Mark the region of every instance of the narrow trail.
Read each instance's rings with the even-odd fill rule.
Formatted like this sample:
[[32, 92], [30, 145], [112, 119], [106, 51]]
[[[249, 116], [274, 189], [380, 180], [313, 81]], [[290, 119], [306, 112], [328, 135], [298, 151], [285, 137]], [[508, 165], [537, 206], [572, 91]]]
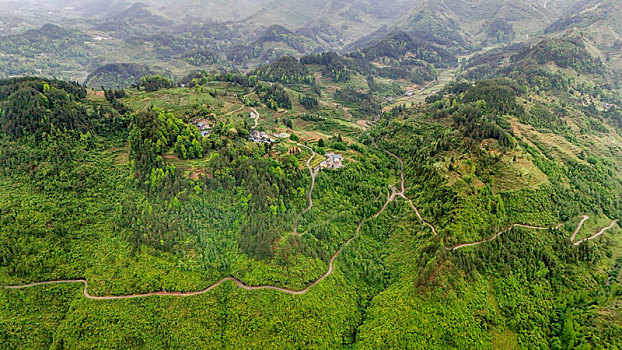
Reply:
[[[405, 195], [404, 161], [396, 155], [386, 150], [380, 149], [399, 161], [401, 169], [401, 191], [397, 192], [393, 186], [393, 194], [389, 197], [389, 201], [393, 201], [396, 196], [404, 198], [410, 205], [415, 212], [418, 218], [422, 223], [430, 228], [435, 236], [439, 235], [436, 228], [430, 223], [425, 220], [422, 216], [412, 200]], [[561, 223], [555, 226], [543, 227], [521, 224], [514, 224], [507, 228], [497, 233], [490, 238], [475, 242], [459, 244], [450, 249], [455, 250], [453, 251], [463, 248], [475, 246], [493, 241], [501, 236], [501, 235], [510, 231], [517, 227], [539, 230], [558, 229], [565, 223]], [[588, 241], [596, 238], [603, 234], [607, 231], [611, 229], [617, 224], [619, 220], [613, 220], [609, 226], [604, 228], [596, 234], [575, 243], [576, 236], [584, 224], [590, 217], [584, 214], [584, 216], [576, 229], [570, 239], [574, 246], [578, 246]]]
[[613, 220], [610, 224], [610, 225], [602, 229], [597, 233], [589, 237], [584, 239], [577, 242], [575, 242], [575, 238], [581, 227], [585, 221], [586, 220], [590, 218], [586, 215], [571, 238], [571, 243], [572, 241], [573, 245], [578, 246], [582, 244], [583, 243], [596, 238], [600, 236], [606, 232], [607, 231], [611, 229], [617, 224], [619, 220]]
[[259, 112], [254, 108], [251, 108], [251, 109], [254, 113], [254, 117], [252, 118], [254, 121], [254, 127], [252, 128], [257, 128], [260, 116]]
[[[399, 161], [401, 169], [401, 189], [399, 192], [392, 186], [393, 192], [390, 196], [387, 204], [398, 196], [404, 198], [415, 212], [418, 218], [422, 223], [430, 228], [435, 236], [439, 235], [436, 228], [430, 223], [425, 220], [422, 216], [412, 200], [405, 195], [404, 161], [396, 155], [386, 150], [382, 149], [382, 151], [395, 158]], [[459, 249], [468, 247], [475, 246], [493, 241], [498, 238], [503, 234], [508, 232], [517, 227], [539, 230], [558, 229], [565, 223], [561, 223], [557, 225], [549, 227], [543, 227], [521, 224], [514, 224], [507, 228], [497, 233], [490, 238], [475, 242], [459, 244], [450, 249], [455, 251]], [[573, 245], [578, 246], [588, 241], [596, 238], [603, 234], [607, 231], [611, 229], [617, 224], [619, 220], [613, 220], [609, 226], [604, 228], [596, 234], [575, 243], [576, 236], [584, 224], [590, 217], [585, 215], [571, 237], [570, 240]]]
[[309, 190], [307, 194], [308, 206], [301, 212], [297, 216], [295, 220], [294, 230], [294, 234], [300, 236], [304, 235], [304, 233], [299, 234], [298, 232], [299, 222], [300, 218], [309, 211], [313, 207], [313, 203], [312, 194], [315, 186], [315, 182], [317, 171], [314, 171], [311, 166], [311, 161], [316, 157], [316, 152], [311, 148], [302, 144], [298, 143], [297, 145], [304, 148], [308, 149], [312, 153], [311, 157], [307, 160], [306, 165], [310, 173], [312, 182]]
[[590, 218], [588, 217], [590, 216], [584, 215], [578, 226], [571, 236], [570, 240], [574, 245], [576, 236], [577, 235], [585, 222], [586, 221]]
[[391, 200], [390, 196], [383, 207], [372, 217], [360, 221], [353, 236], [344, 243], [332, 257], [329, 263], [328, 271], [323, 275], [303, 289], [299, 290], [294, 290], [270, 285], [250, 286], [238, 279], [232, 276], [223, 278], [210, 286], [202, 290], [190, 292], [170, 292], [164, 291], [138, 294], [122, 295], [98, 296], [91, 295], [88, 291], [88, 282], [84, 279], [62, 280], [39, 282], [15, 286], [5, 286], [4, 289], [21, 289], [45, 285], [76, 283], [83, 283], [83, 294], [85, 298], [93, 300], [110, 300], [131, 299], [158, 296], [187, 297], [200, 295], [208, 292], [227, 281], [232, 281], [240, 288], [247, 291], [264, 290], [273, 290], [293, 295], [301, 295], [306, 293], [313, 287], [321, 282], [332, 274], [334, 270], [334, 264], [336, 259], [346, 246], [347, 246], [358, 237], [363, 225], [367, 222], [380, 216], [386, 209]]
[[397, 196], [401, 197], [407, 201], [415, 212], [419, 220], [425, 225], [429, 227], [435, 236], [439, 235], [436, 229], [431, 223], [426, 221], [420, 213], [419, 209], [415, 205], [412, 199], [408, 198], [405, 194], [406, 189], [405, 188], [404, 162], [401, 158], [391, 152], [387, 151], [388, 150], [380, 149], [384, 152], [398, 160], [400, 164], [401, 182], [401, 190], [397, 193], [394, 188], [393, 199]]
[[[334, 254], [330, 260], [327, 272], [303, 289], [299, 290], [294, 290], [270, 285], [250, 286], [233, 276], [223, 278], [205, 289], [191, 292], [171, 292], [163, 291], [139, 294], [100, 296], [91, 295], [88, 291], [88, 282], [84, 279], [46, 281], [14, 286], [4, 286], [5, 289], [20, 289], [46, 285], [58, 284], [83, 283], [83, 295], [87, 298], [93, 300], [110, 300], [129, 299], [159, 296], [186, 297], [200, 295], [208, 292], [227, 281], [232, 281], [240, 288], [247, 291], [264, 290], [272, 290], [293, 295], [301, 295], [306, 293], [333, 273], [335, 261], [346, 246], [359, 237], [361, 229], [365, 223], [377, 218], [387, 209], [389, 204], [399, 197], [406, 199], [416, 213], [419, 220], [430, 228], [435, 235], [439, 235], [433, 225], [424, 220], [412, 200], [406, 197], [405, 192], [404, 162], [400, 157], [386, 150], [381, 150], [400, 161], [401, 178], [400, 191], [391, 185], [391, 192], [387, 194], [387, 200], [381, 209], [374, 215], [360, 221], [352, 237], [345, 242]], [[542, 227], [520, 224], [515, 224], [487, 239], [476, 242], [459, 244], [450, 249], [455, 251], [462, 248], [474, 246], [493, 241], [503, 234], [517, 227], [539, 230], [547, 230], [552, 228], [559, 229], [564, 223], [551, 227]], [[610, 225], [599, 232], [576, 243], [575, 240], [576, 236], [589, 216], [585, 215], [569, 240], [576, 246], [598, 237], [616, 225], [619, 220], [614, 220]], [[296, 220], [295, 230], [297, 231], [298, 219], [312, 207], [312, 193], [315, 182], [315, 174], [309, 165], [315, 154], [314, 152], [312, 156], [307, 162], [307, 166], [310, 170], [312, 175], [312, 185], [308, 194], [309, 207], [299, 214]], [[298, 144], [301, 146], [310, 149], [306, 146]]]
[[[561, 223], [555, 226], [544, 227], [519, 224], [515, 224], [487, 239], [480, 241], [469, 243], [460, 244], [453, 247], [452, 250], [456, 250], [467, 247], [475, 246], [493, 241], [503, 234], [508, 232], [516, 227], [529, 228], [527, 229], [541, 230], [558, 229], [565, 224]], [[590, 217], [585, 214], [582, 219], [573, 233], [570, 239], [570, 241], [574, 246], [578, 246], [588, 241], [596, 238], [603, 234], [607, 231], [611, 229], [617, 224], [619, 220], [613, 220], [610, 225], [604, 228], [597, 233], [589, 237], [579, 241], [575, 242], [576, 235], [578, 234], [581, 229], [583, 225]]]
[[247, 107], [243, 106], [233, 111], [226, 113], [225, 116], [228, 116], [238, 112], [244, 109], [245, 108]]
[[[84, 279], [46, 281], [14, 286], [5, 286], [4, 289], [21, 289], [45, 285], [75, 283], [83, 283], [83, 294], [87, 299], [96, 300], [109, 300], [130, 299], [157, 296], [163, 296], [184, 297], [200, 295], [205, 293], [217, 287], [227, 281], [232, 281], [239, 287], [247, 291], [262, 290], [273, 290], [293, 295], [302, 295], [331, 275], [334, 270], [334, 264], [336, 259], [347, 246], [359, 236], [363, 225], [367, 222], [380, 216], [387, 208], [390, 203], [397, 197], [397, 193], [394, 187], [392, 187], [392, 194], [388, 195], [387, 200], [381, 209], [371, 217], [360, 221], [352, 237], [345, 242], [334, 254], [330, 260], [327, 272], [303, 289], [299, 290], [294, 290], [270, 285], [254, 286], [249, 286], [240, 280], [232, 276], [223, 278], [210, 286], [202, 290], [191, 292], [169, 292], [165, 291], [137, 294], [123, 295], [97, 296], [91, 295], [88, 291], [88, 282]], [[312, 186], [309, 192], [310, 206], [312, 206], [311, 193], [313, 189], [315, 176], [309, 164], [313, 158], [312, 156], [307, 162], [308, 167], [312, 173]], [[299, 145], [309, 149], [307, 146]], [[316, 154], [312, 150], [313, 156]]]
[[547, 230], [551, 228], [559, 228], [562, 224], [558, 225], [554, 227], [539, 227], [520, 224], [514, 224], [509, 227], [489, 238], [484, 240], [470, 243], [465, 243], [454, 246], [451, 250], [456, 250], [467, 247], [476, 246], [481, 244], [490, 242], [496, 240], [499, 236], [512, 230], [516, 227], [520, 227], [538, 230]]

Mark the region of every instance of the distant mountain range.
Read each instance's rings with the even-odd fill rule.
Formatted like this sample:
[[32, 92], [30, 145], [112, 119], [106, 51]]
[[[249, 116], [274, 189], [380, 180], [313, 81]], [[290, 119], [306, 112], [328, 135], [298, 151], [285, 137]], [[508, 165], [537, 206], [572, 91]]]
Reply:
[[547, 28], [545, 32], [548, 34], [563, 33], [568, 32], [587, 38], [593, 45], [592, 50], [595, 55], [599, 55], [603, 60], [607, 64], [619, 72], [622, 72], [622, 2], [615, 0], [599, 0], [597, 1], [590, 1], [574, 8], [570, 14], [561, 18]]
[[[59, 26], [53, 32], [64, 31], [73, 38], [46, 38], [46, 43], [56, 40], [69, 48], [54, 58], [68, 63], [63, 68], [40, 65], [35, 62], [21, 62], [13, 57], [15, 49], [7, 49], [7, 44], [0, 44], [0, 53], [8, 57], [9, 64], [0, 67], [0, 76], [31, 74], [40, 70], [44, 74], [70, 79], [82, 80], [104, 64], [130, 62], [160, 67], [159, 71], [170, 71], [174, 75], [182, 75], [196, 68], [208, 68], [215, 63], [235, 65], [242, 68], [273, 61], [285, 55], [301, 56], [308, 53], [333, 51], [345, 53], [355, 51], [371, 52], [401, 45], [401, 55], [423, 50], [444, 57], [444, 64], [487, 47], [496, 47], [524, 41], [542, 35], [553, 37], [569, 33], [585, 38], [593, 54], [618, 70], [622, 65], [621, 24], [614, 19], [622, 16], [619, 2], [612, 0], [534, 0], [517, 2], [508, 0], [420, 0], [412, 1], [400, 0], [378, 1], [292, 0], [175, 1], [149, 0], [138, 3], [115, 1], [104, 7], [100, 1], [61, 1], [43, 3], [38, 11], [33, 10], [33, 2], [11, 3], [12, 15], [0, 15], [1, 33], [13, 33], [6, 42], [20, 44], [20, 54], [36, 52], [41, 43], [33, 42], [30, 29], [41, 28], [47, 21]], [[89, 44], [88, 53], [81, 52]]]

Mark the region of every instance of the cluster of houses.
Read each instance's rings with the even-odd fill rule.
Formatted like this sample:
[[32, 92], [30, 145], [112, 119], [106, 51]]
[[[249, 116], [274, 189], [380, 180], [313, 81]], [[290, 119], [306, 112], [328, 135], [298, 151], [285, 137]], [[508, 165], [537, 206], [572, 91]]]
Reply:
[[[291, 135], [285, 133], [270, 135], [267, 133], [256, 129], [252, 129], [249, 135], [248, 140], [255, 143], [264, 143], [266, 144], [273, 143], [277, 140], [274, 138], [287, 138]], [[344, 167], [343, 162], [344, 158], [341, 154], [329, 153], [325, 153], [325, 160], [320, 163], [316, 168], [316, 170], [328, 169], [335, 170]], [[204, 119], [198, 119], [191, 122], [200, 130], [203, 137], [208, 136], [212, 131], [209, 121]], [[297, 147], [288, 148], [288, 153], [294, 155], [300, 154], [301, 150]], [[251, 113], [251, 118], [256, 118], [259, 116], [254, 113]]]
[[[274, 138], [265, 132], [256, 129], [252, 129], [250, 134], [248, 140], [255, 143], [261, 143], [270, 144], [275, 142], [275, 138]], [[258, 119], [260, 115], [254, 111], [250, 113], [250, 118], [254, 120], [255, 124], [255, 128], [257, 125]], [[275, 133], [274, 137], [278, 137]]]
[[201, 131], [202, 138], [203, 137], [207, 137], [212, 131], [211, 125], [210, 125], [209, 121], [202, 119], [200, 120], [195, 120], [191, 122]]
[[[612, 107], [614, 106], [614, 105], [607, 103], [602, 103], [602, 107], [604, 110], [608, 110]], [[582, 105], [585, 107], [591, 106], [590, 105], [589, 101], [585, 100], [582, 100]]]
[[253, 129], [250, 134], [248, 140], [257, 143], [271, 143], [275, 142], [275, 139], [273, 138], [265, 132], [261, 132], [255, 129]]
[[[404, 94], [405, 97], [412, 97], [415, 93], [415, 89], [408, 89]], [[390, 103], [393, 102], [394, 98], [393, 96], [387, 96], [386, 95], [385, 100]], [[423, 87], [419, 88], [422, 90], [423, 90]]]

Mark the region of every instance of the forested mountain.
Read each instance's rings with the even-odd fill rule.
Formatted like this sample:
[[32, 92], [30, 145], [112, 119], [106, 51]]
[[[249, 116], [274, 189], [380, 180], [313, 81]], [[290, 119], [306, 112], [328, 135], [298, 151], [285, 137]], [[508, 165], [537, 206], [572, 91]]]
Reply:
[[21, 34], [4, 35], [0, 41], [0, 50], [3, 54], [3, 60], [0, 70], [2, 76], [43, 74], [50, 75], [56, 75], [75, 68], [71, 65], [77, 65], [81, 69], [87, 69], [92, 59], [87, 42], [91, 38], [78, 30], [72, 30], [51, 24], [47, 24], [39, 28], [29, 30]]
[[[172, 3], [159, 1], [136, 3], [117, 1], [104, 8], [99, 2], [60, 1], [44, 5], [37, 13], [30, 2], [16, 6], [16, 13], [22, 14], [25, 28], [34, 26], [41, 27], [46, 20], [67, 30], [76, 30], [85, 37], [71, 47], [64, 47], [60, 56], [53, 58], [63, 62], [63, 67], [50, 67], [33, 62], [17, 60], [10, 48], [0, 49], [3, 54], [9, 55], [10, 61], [2, 67], [4, 77], [35, 73], [40, 68], [42, 74], [82, 80], [86, 79], [85, 68], [90, 73], [105, 64], [127, 61], [160, 67], [175, 74], [179, 78], [196, 68], [214, 68], [225, 63], [210, 54], [208, 58], [195, 55], [201, 52], [217, 52], [241, 68], [247, 69], [289, 55], [301, 56], [309, 53], [326, 51], [349, 52], [376, 46], [392, 47], [397, 36], [407, 33], [398, 40], [416, 55], [466, 55], [484, 46], [506, 44], [535, 35], [551, 25], [551, 32], [563, 27], [564, 14], [570, 9], [582, 9], [575, 0], [517, 2], [506, 0], [487, 2], [476, 0], [442, 1], [410, 1], [394, 0], [390, 2], [314, 0], [310, 1], [285, 0], [281, 1], [221, 3], [217, 1]], [[20, 51], [31, 55], [47, 43], [34, 41], [20, 42]], [[603, 55], [605, 59], [617, 62], [614, 39], [598, 40], [612, 43]], [[20, 31], [7, 17], [6, 32]]]
[[0, 24], [7, 32], [0, 40], [0, 349], [621, 349], [622, 341], [622, 94], [617, 48], [619, 4], [614, 1], [536, 0], [344, 1], [322, 0], [109, 2], [64, 0], [15, 3], [0, 0]]
[[134, 36], [153, 34], [169, 30], [174, 26], [175, 22], [154, 13], [148, 9], [148, 5], [141, 3], [136, 3], [119, 13], [104, 18], [103, 22], [94, 28], [96, 30], [110, 33], [121, 38], [126, 38]]
[[622, 23], [618, 20], [622, 15], [622, 5], [617, 1], [611, 0], [601, 0], [599, 1], [590, 1], [576, 7], [569, 16], [561, 18], [550, 26], [546, 32], [551, 34], [561, 32], [569, 32], [588, 39], [595, 47], [599, 51], [598, 54], [608, 64], [619, 72], [622, 72]]
[[272, 2], [268, 0], [229, 0], [225, 1], [221, 0], [202, 1], [186, 0], [182, 0], [173, 2], [164, 0], [148, 0], [144, 2], [155, 8], [160, 12], [170, 18], [186, 18], [188, 17], [221, 22], [226, 21], [239, 21], [251, 16]]
[[137, 84], [141, 78], [149, 75], [153, 75], [155, 73], [148, 67], [143, 65], [127, 63], [119, 63], [117, 64], [108, 64], [98, 68], [88, 76], [85, 82], [86, 85], [95, 87], [116, 88], [118, 89]]
[[[499, 0], [491, 1], [461, 0], [449, 0], [445, 1], [422, 1], [411, 3], [409, 10], [401, 14], [391, 26], [396, 29], [407, 32], [413, 36], [442, 45], [452, 49], [466, 49], [473, 45], [483, 45], [510, 42], [518, 38], [523, 39], [538, 32], [543, 30], [561, 16], [571, 7], [580, 1], [565, 0], [559, 1], [519, 1]], [[382, 29], [374, 36], [379, 37], [386, 33], [388, 29]]]

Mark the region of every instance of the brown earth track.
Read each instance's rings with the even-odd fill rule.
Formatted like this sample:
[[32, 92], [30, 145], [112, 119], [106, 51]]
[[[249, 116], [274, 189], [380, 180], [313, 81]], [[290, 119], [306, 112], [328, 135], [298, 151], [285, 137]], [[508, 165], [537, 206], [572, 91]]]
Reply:
[[[88, 291], [88, 282], [84, 279], [46, 281], [14, 286], [5, 286], [4, 289], [20, 289], [44, 285], [74, 283], [80, 283], [84, 284], [83, 293], [86, 298], [93, 300], [109, 300], [128, 299], [158, 296], [189, 297], [203, 294], [217, 287], [227, 281], [232, 281], [239, 287], [247, 291], [262, 290], [272, 290], [294, 295], [302, 295], [331, 275], [334, 270], [334, 262], [346, 246], [356, 239], [359, 235], [363, 225], [367, 222], [378, 217], [387, 209], [388, 205], [398, 197], [406, 199], [416, 213], [419, 220], [431, 229], [434, 235], [438, 234], [436, 228], [431, 224], [424, 220], [414, 202], [405, 195], [404, 161], [399, 157], [388, 151], [382, 150], [396, 159], [400, 162], [401, 177], [400, 192], [392, 185], [391, 192], [387, 196], [387, 200], [382, 208], [375, 214], [369, 218], [360, 221], [352, 237], [346, 241], [332, 257], [329, 263], [328, 271], [323, 275], [303, 289], [299, 290], [294, 290], [270, 285], [250, 286], [233, 276], [223, 278], [205, 289], [192, 292], [173, 292], [163, 291], [139, 294], [100, 296], [91, 295]], [[450, 249], [454, 250], [474, 246], [493, 241], [503, 234], [516, 227], [520, 227], [539, 230], [544, 230], [561, 227], [563, 223], [553, 227], [542, 227], [520, 224], [515, 224], [488, 239], [476, 242], [459, 244]], [[576, 246], [596, 238], [615, 226], [618, 220], [614, 220], [610, 225], [599, 232], [579, 242], [575, 242], [576, 236], [589, 216], [585, 215], [569, 240]], [[315, 154], [311, 149], [314, 154], [306, 163], [312, 174], [312, 185], [308, 194], [309, 207], [299, 214], [296, 220], [296, 230], [299, 218], [313, 206], [311, 195], [314, 187], [315, 174], [309, 165]]]
[[311, 151], [312, 154], [310, 158], [307, 160], [306, 165], [310, 173], [312, 181], [310, 188], [307, 194], [307, 198], [309, 205], [301, 212], [297, 216], [295, 220], [294, 230], [294, 234], [300, 236], [305, 233], [298, 234], [298, 230], [299, 222], [300, 218], [309, 211], [313, 207], [313, 203], [312, 194], [315, 186], [315, 182], [317, 171], [311, 168], [311, 162], [316, 155], [315, 151], [309, 147], [298, 143], [298, 146], [305, 148]]

